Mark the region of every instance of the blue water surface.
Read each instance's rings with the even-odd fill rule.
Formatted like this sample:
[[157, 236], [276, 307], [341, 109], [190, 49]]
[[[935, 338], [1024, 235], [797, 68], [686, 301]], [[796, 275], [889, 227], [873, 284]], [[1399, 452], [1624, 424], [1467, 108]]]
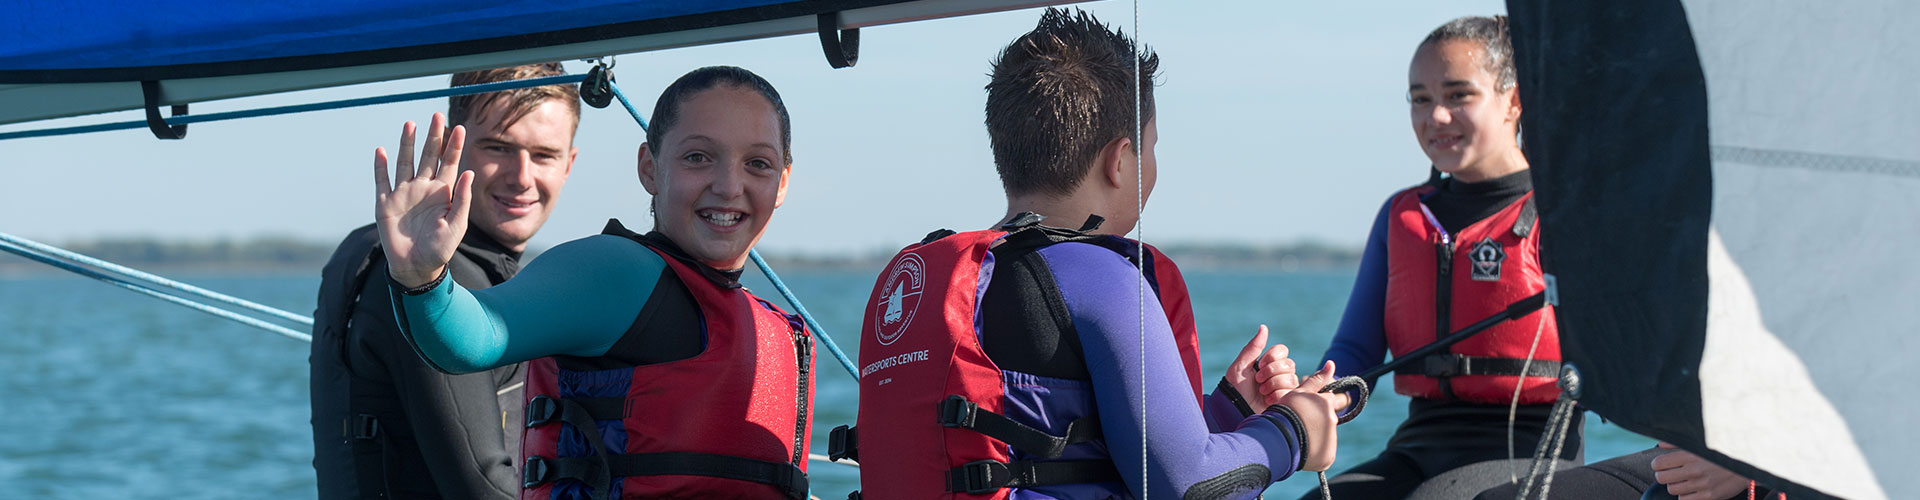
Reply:
[[[81, 278], [50, 274], [0, 278], [0, 370], [0, 490], [24, 498], [301, 498], [314, 496], [305, 344]], [[1352, 272], [1188, 272], [1199, 327], [1207, 380], [1214, 380], [1259, 324], [1268, 324], [1276, 341], [1287, 343], [1303, 365], [1317, 361], [1335, 327], [1353, 277]], [[857, 356], [859, 317], [877, 271], [792, 270], [781, 274], [850, 356]], [[304, 314], [312, 313], [318, 270], [310, 273], [242, 276], [182, 275], [191, 283]], [[1405, 414], [1406, 399], [1382, 388], [1362, 418], [1340, 428], [1339, 469], [1375, 456]], [[855, 421], [856, 385], [835, 360], [820, 358], [813, 452], [825, 454], [827, 430]], [[1587, 457], [1595, 460], [1645, 449], [1652, 441], [1589, 418]], [[814, 493], [821, 498], [842, 498], [858, 484], [857, 468], [816, 462], [812, 465]], [[1318, 484], [1312, 474], [1300, 474], [1268, 490], [1271, 498], [1293, 498]], [[749, 273], [747, 284], [765, 297], [779, 297], [756, 273]]]

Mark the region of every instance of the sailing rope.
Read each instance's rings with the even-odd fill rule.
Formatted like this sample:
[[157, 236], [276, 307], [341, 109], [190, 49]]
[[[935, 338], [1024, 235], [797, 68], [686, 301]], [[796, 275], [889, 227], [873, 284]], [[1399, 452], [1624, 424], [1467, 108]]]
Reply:
[[[554, 76], [444, 88], [415, 92], [313, 103], [228, 112], [174, 116], [163, 119], [169, 126], [335, 109], [471, 94], [568, 83], [577, 83], [585, 79], [585, 75], [558, 75]], [[65, 135], [105, 131], [149, 128], [149, 122], [143, 120], [0, 133], [0, 140]]]
[[1512, 467], [1515, 458], [1514, 451], [1514, 432], [1517, 413], [1517, 407], [1521, 393], [1526, 381], [1524, 374], [1528, 373], [1531, 363], [1535, 359], [1536, 351], [1543, 333], [1547, 311], [1553, 310], [1553, 305], [1549, 304], [1536, 313], [1538, 317], [1536, 332], [1520, 372], [1524, 376], [1518, 377], [1510, 405], [1506, 431], [1507, 458], [1509, 464], [1510, 482], [1518, 482]]
[[[164, 292], [155, 286], [279, 317], [285, 320], [311, 326], [313, 322], [311, 318], [147, 273], [9, 234], [0, 232], [0, 249], [41, 263], [219, 317], [295, 339], [311, 342], [311, 335], [258, 319]], [[103, 269], [120, 275], [108, 274], [86, 266]], [[132, 280], [141, 280], [148, 283], [144, 284]]]
[[[750, 258], [786, 300], [818, 339], [837, 359], [849, 374], [857, 381], [859, 377], [858, 369], [817, 322], [797, 297], [784, 283], [756, 250], [750, 249], [748, 254]], [[606, 84], [636, 122], [644, 131], [648, 129], [649, 125], [613, 80], [610, 70], [612, 66], [607, 62], [599, 62], [607, 80]]]
[[1554, 469], [1552, 465], [1558, 458], [1563, 450], [1566, 435], [1575, 412], [1574, 405], [1580, 394], [1580, 382], [1578, 374], [1568, 365], [1562, 369], [1558, 382], [1561, 389], [1561, 394], [1551, 409], [1546, 423], [1545, 434], [1537, 446], [1535, 454], [1530, 464], [1527, 477], [1516, 497], [1519, 500], [1534, 497], [1530, 493], [1537, 477], [1540, 481], [1539, 498], [1546, 499], [1552, 483]]

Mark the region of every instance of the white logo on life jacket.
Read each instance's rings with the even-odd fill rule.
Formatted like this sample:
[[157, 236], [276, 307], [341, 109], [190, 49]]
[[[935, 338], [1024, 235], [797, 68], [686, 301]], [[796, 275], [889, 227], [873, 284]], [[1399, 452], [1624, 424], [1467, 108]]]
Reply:
[[884, 301], [884, 307], [879, 308], [875, 320], [877, 341], [883, 345], [890, 345], [899, 339], [913, 319], [921, 299], [925, 277], [924, 261], [914, 253], [907, 253], [901, 257], [888, 270], [878, 298]]
[[1469, 258], [1472, 262], [1471, 279], [1475, 281], [1500, 281], [1501, 265], [1506, 253], [1497, 242], [1488, 237], [1476, 244], [1469, 252]]

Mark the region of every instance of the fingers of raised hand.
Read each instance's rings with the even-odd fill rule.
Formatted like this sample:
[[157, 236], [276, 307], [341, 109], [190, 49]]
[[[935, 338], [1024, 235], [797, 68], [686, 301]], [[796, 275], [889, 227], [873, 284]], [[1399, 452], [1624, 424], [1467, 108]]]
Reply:
[[[450, 130], [441, 155], [442, 173], [436, 175], [442, 175], [446, 172], [458, 172], [458, 168], [463, 152], [466, 131], [463, 126], [456, 125]], [[444, 170], [450, 166], [454, 170]]]
[[471, 187], [474, 177], [471, 172], [461, 172], [453, 183], [451, 202], [451, 222], [453, 226], [462, 228], [466, 227], [468, 212], [470, 207]]
[[425, 142], [422, 146], [418, 163], [416, 177], [437, 178], [440, 171], [440, 160], [445, 137], [445, 116], [440, 113], [435, 113], [432, 117], [426, 133]]
[[416, 175], [414, 164], [414, 139], [417, 126], [414, 122], [409, 121], [404, 123], [397, 155], [397, 162], [395, 167], [397, 171], [396, 184], [403, 184], [413, 179]]
[[388, 170], [388, 159], [387, 154], [383, 147], [377, 147], [375, 152], [374, 165], [374, 172], [376, 179], [376, 205], [383, 203], [384, 196], [392, 191]]

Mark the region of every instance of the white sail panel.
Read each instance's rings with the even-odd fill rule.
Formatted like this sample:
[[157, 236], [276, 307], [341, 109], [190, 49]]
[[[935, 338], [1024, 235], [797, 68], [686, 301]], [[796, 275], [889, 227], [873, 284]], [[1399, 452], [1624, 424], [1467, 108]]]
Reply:
[[1710, 313], [1699, 375], [1706, 440], [1711, 449], [1825, 493], [1851, 498], [1911, 497], [1915, 489], [1898, 481], [1920, 466], [1913, 454], [1920, 442], [1906, 427], [1920, 409], [1920, 388], [1911, 384], [1920, 320], [1920, 268], [1912, 257], [1920, 253], [1920, 120], [1920, 105], [1912, 89], [1920, 74], [1920, 41], [1910, 27], [1920, 21], [1920, 3], [1889, 1], [1814, 2], [1701, 0], [1684, 2], [1706, 80], [1713, 165], [1713, 238], [1710, 244]]

